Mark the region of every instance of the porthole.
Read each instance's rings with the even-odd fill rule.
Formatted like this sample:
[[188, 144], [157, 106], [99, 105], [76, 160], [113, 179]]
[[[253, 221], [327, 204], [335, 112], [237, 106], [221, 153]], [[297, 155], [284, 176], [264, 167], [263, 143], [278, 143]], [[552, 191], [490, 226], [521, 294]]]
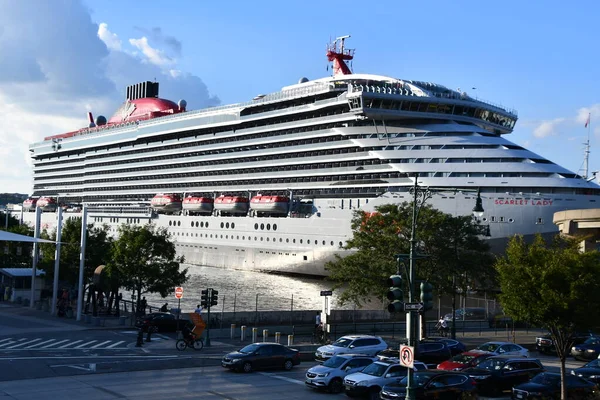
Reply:
[[223, 235], [220, 235], [220, 238], [223, 239]]
[[513, 218], [509, 218], [508, 222], [510, 223], [514, 223], [514, 219]]
[[340, 248], [343, 247], [343, 244], [340, 240], [339, 245]]
[[226, 228], [229, 229], [229, 222], [226, 223]]
[[283, 240], [282, 238], [279, 238], [279, 239], [280, 244]]
[[[236, 240], [239, 240], [239, 236], [240, 235], [236, 236]], [[233, 239], [233, 236], [232, 237]]]
[[194, 225], [194, 221], [191, 222], [191, 226], [193, 229]]
[[286, 243], [289, 243], [289, 238], [286, 238]]
[[276, 231], [277, 229], [277, 224], [273, 224], [273, 230]]
[[293, 243], [295, 244], [296, 243], [296, 239], [293, 239]]
[[307, 240], [307, 244], [310, 244], [310, 240]]
[[267, 224], [266, 228], [268, 229], [266, 230], [270, 230], [271, 226], [270, 224]]
[[259, 239], [256, 237], [254, 237], [254, 240], [257, 241]]
[[207, 228], [209, 227], [209, 223], [207, 221], [205, 224], [206, 229]]
[[204, 226], [204, 222], [202, 222], [204, 221], [200, 222], [200, 227], [203, 228]]
[[245, 236], [242, 236], [242, 240], [245, 240]]
[[260, 241], [263, 241], [265, 239], [262, 237], [261, 236]]
[[213, 234], [212, 235], [211, 233], [210, 238], [213, 238]]
[[322, 245], [326, 245], [326, 243], [324, 239], [322, 242]]
[[272, 240], [274, 242], [276, 242], [276, 238], [274, 236]]
[[198, 237], [198, 233], [196, 233], [195, 236]]
[[266, 240], [268, 242], [271, 240], [267, 237]]
[[264, 230], [265, 228], [264, 224], [261, 224], [260, 227], [261, 230]]
[[231, 225], [231, 229], [234, 229], [235, 227], [235, 223], [232, 222]]
[[224, 228], [224, 222], [221, 222], [220, 227], [223, 228]]
[[300, 239], [300, 244], [303, 244], [303, 239]]
[[256, 230], [258, 230], [259, 225], [257, 224], [259, 223], [255, 223], [254, 228]]
[[486, 222], [488, 220], [487, 217], [483, 217], [482, 220], [484, 222]]
[[181, 221], [177, 221], [178, 226], [181, 226]]
[[198, 227], [199, 227], [199, 223], [200, 222], [196, 221], [195, 226]]
[[226, 234], [225, 239], [228, 239], [228, 235], [227, 236]]
[[172, 226], [172, 221], [169, 221], [169, 226]]

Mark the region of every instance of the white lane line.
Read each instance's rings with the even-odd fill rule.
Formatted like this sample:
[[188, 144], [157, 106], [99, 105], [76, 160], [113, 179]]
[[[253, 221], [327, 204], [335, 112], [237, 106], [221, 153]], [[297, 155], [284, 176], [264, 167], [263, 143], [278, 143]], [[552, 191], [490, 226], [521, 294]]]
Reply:
[[39, 338], [26, 342], [21, 343], [11, 346], [4, 348], [6, 349], [12, 349], [29, 344], [42, 340], [41, 338]]
[[48, 349], [46, 348], [51, 348], [58, 345], [68, 341], [70, 340], [67, 339], [63, 340], [52, 343], [49, 345], [40, 348]]
[[12, 341], [12, 338], [4, 338], [6, 339], [2, 339], [1, 338], [0, 343], [5, 342]]
[[65, 345], [58, 347], [60, 349], [66, 348], [72, 345], [74, 345], [80, 342], [82, 342], [82, 340], [78, 340], [73, 342], [68, 343]]
[[103, 342], [95, 345], [90, 348], [95, 349], [112, 342], [113, 341], [110, 340]]
[[29, 349], [42, 345], [50, 343], [55, 341], [57, 339], [51, 339], [43, 342], [39, 342], [29, 346], [23, 348], [25, 349]]
[[14, 340], [10, 340], [4, 343], [0, 344], [0, 349], [1, 349], [5, 346], [7, 346], [11, 344], [17, 343], [18, 342]]
[[283, 376], [269, 373], [261, 372], [258, 373], [260, 374], [269, 377], [270, 377], [282, 380], [288, 382], [297, 384], [304, 385], [304, 381], [302, 380], [301, 380], [290, 378]]
[[119, 341], [111, 345], [106, 347], [108, 350], [108, 348], [112, 348], [116, 347], [121, 344], [125, 342], [126, 341]]
[[92, 340], [92, 341], [78, 345], [79, 346], [73, 347], [76, 349], [82, 348], [93, 343], [97, 342], [97, 340]]

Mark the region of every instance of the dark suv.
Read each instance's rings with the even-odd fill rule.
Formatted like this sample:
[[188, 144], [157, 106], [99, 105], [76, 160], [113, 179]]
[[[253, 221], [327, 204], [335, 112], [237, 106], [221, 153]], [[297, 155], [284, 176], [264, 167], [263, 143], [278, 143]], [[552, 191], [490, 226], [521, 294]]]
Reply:
[[539, 360], [530, 358], [507, 356], [494, 356], [482, 361], [477, 367], [464, 369], [462, 372], [467, 374], [477, 382], [478, 392], [484, 394], [496, 395], [505, 390], [510, 389], [514, 386], [528, 381], [539, 373], [544, 371], [544, 368]]
[[[536, 349], [539, 353], [546, 354], [552, 354], [557, 352], [550, 334], [546, 334], [538, 337], [536, 337]], [[581, 332], [577, 332], [574, 334], [572, 346], [578, 345], [583, 343], [589, 338], [594, 336], [591, 332], [585, 333]]]

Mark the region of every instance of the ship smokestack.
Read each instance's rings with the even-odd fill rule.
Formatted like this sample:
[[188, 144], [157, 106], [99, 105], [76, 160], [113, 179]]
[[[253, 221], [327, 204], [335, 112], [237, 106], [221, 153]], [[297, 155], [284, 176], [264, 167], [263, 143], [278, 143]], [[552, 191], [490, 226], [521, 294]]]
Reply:
[[91, 128], [95, 127], [96, 125], [93, 118], [92, 112], [88, 112], [88, 119], [89, 123], [88, 127]]
[[154, 97], [158, 97], [159, 91], [159, 83], [157, 82], [146, 81], [137, 84], [131, 85], [126, 88], [126, 98], [131, 101], [136, 99]]

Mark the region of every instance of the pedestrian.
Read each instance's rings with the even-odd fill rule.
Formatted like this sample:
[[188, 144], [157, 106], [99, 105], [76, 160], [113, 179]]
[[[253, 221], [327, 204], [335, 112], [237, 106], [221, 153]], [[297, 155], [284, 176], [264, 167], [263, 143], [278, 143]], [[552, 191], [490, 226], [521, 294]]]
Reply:
[[436, 327], [438, 331], [441, 336], [446, 336], [448, 331], [448, 326], [446, 320], [442, 316], [436, 325]]
[[167, 312], [168, 310], [168, 303], [165, 303], [160, 309], [161, 312]]
[[140, 310], [142, 315], [146, 315], [147, 301], [144, 296], [140, 302]]
[[319, 313], [317, 313], [315, 319], [315, 330], [316, 330], [320, 327], [321, 323], [321, 314]]
[[202, 308], [200, 304], [198, 304], [196, 309], [195, 312], [196, 313], [200, 315], [202, 311]]

